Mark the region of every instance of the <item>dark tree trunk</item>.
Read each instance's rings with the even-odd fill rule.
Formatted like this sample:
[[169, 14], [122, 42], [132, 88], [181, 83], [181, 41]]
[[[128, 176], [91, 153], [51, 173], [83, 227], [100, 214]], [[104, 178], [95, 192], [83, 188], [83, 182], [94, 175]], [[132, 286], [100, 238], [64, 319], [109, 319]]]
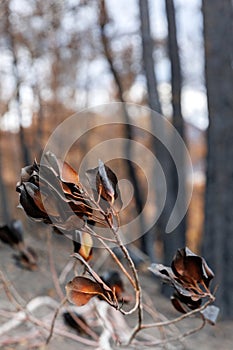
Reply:
[[8, 198], [6, 190], [6, 187], [4, 183], [3, 176], [2, 157], [1, 144], [0, 146], [0, 206], [1, 210], [0, 215], [1, 213], [1, 219], [0, 224], [8, 224], [10, 221], [10, 211], [8, 203]]
[[[164, 245], [164, 263], [169, 264], [177, 248], [184, 246], [185, 240], [185, 236], [184, 221], [179, 225], [175, 231], [170, 234], [165, 234], [165, 230], [176, 199], [178, 188], [178, 181], [175, 166], [169, 153], [164, 145], [158, 140], [154, 138], [152, 147], [157, 158], [161, 165], [164, 172], [167, 184], [167, 192], [165, 205], [161, 215], [158, 220], [155, 227], [152, 227], [150, 231], [144, 238], [147, 245], [153, 245], [154, 235], [156, 230], [162, 238]], [[143, 53], [143, 60], [147, 84], [149, 108], [161, 114], [161, 109], [157, 87], [157, 82], [154, 68], [153, 51], [153, 43], [151, 35], [148, 2], [147, 0], [139, 0], [141, 25], [141, 30]], [[181, 136], [183, 136], [183, 121], [181, 116], [180, 97], [180, 90], [181, 86], [180, 77], [180, 68], [179, 63], [178, 48], [176, 39], [176, 29], [174, 17], [174, 7], [170, 8], [170, 4], [168, 4], [169, 14], [168, 22], [169, 30], [175, 30], [169, 37], [169, 53], [171, 61], [172, 71], [172, 86], [173, 100], [172, 98], [174, 117], [174, 127], [178, 126]], [[159, 209], [160, 207], [161, 190], [165, 190], [161, 186], [160, 179], [155, 177], [156, 204]], [[158, 126], [155, 118], [151, 114], [151, 125], [153, 133], [155, 134]], [[164, 124], [163, 130], [160, 128], [168, 142], [172, 142]]]
[[[136, 209], [138, 215], [142, 212], [143, 206], [142, 193], [141, 193], [135, 169], [131, 161], [132, 157], [132, 146], [131, 140], [133, 140], [133, 130], [130, 124], [129, 115], [124, 103], [126, 102], [123, 97], [124, 91], [121, 78], [114, 66], [109, 40], [105, 32], [105, 27], [109, 20], [105, 2], [104, 0], [100, 0], [99, 17], [99, 21], [101, 33], [101, 37], [104, 53], [107, 60], [117, 88], [118, 90], [118, 97], [119, 101], [123, 103], [122, 110], [124, 114], [125, 126], [125, 138], [128, 140], [127, 145], [125, 148], [125, 157], [126, 157], [129, 176], [132, 182], [132, 185], [134, 189], [134, 194]], [[145, 226], [144, 216], [141, 214], [139, 217], [140, 232], [144, 232]], [[145, 251], [150, 256], [152, 251]]]
[[181, 109], [181, 87], [182, 83], [181, 78], [181, 73], [179, 53], [179, 49], [177, 39], [177, 34], [175, 14], [174, 1], [172, 0], [166, 0], [166, 12], [168, 28], [168, 54], [170, 59], [171, 67], [171, 80], [172, 96], [173, 118], [173, 124], [179, 133], [182, 138], [184, 138], [184, 126], [182, 114]]
[[[140, 18], [141, 29], [142, 47], [142, 52], [143, 64], [145, 72], [147, 87], [148, 99], [148, 103], [151, 109], [156, 112], [161, 113], [161, 109], [157, 87], [157, 81], [154, 69], [153, 48], [153, 41], [151, 35], [148, 1], [146, 0], [139, 0]], [[157, 224], [150, 229], [141, 239], [141, 244], [142, 250], [146, 253], [150, 250], [150, 256], [152, 261], [155, 262], [156, 259], [154, 251], [155, 231], [159, 229], [159, 231], [163, 232], [163, 223], [162, 223], [164, 216], [162, 216]], [[159, 161], [165, 160], [163, 147], [158, 140], [154, 138], [152, 141], [152, 147]], [[155, 188], [154, 188], [156, 195], [157, 206], [159, 205], [158, 200], [160, 197], [159, 189], [160, 187], [158, 183], [155, 183]], [[151, 126], [152, 132], [156, 130], [157, 126], [152, 114], [151, 115]]]
[[38, 99], [39, 107], [37, 119], [37, 140], [36, 145], [38, 159], [40, 156], [42, 151], [44, 136], [44, 118], [45, 120], [44, 112], [43, 103], [39, 86], [37, 86], [35, 91], [37, 95]]
[[143, 63], [145, 71], [146, 77], [147, 86], [148, 94], [148, 100], [150, 108], [156, 112], [161, 113], [161, 109], [158, 92], [157, 87], [157, 81], [154, 69], [154, 64], [153, 53], [154, 49], [153, 42], [151, 35], [150, 23], [148, 3], [148, 0], [139, 0], [140, 13], [141, 31], [142, 43], [143, 53], [142, 51], [143, 59]]
[[[177, 34], [174, 3], [173, 0], [166, 0], [166, 12], [168, 28], [168, 54], [171, 65], [171, 84], [172, 96], [173, 118], [173, 125], [179, 133], [184, 140], [184, 124], [181, 109], [181, 74], [179, 53], [179, 49], [177, 41]], [[169, 179], [171, 188], [171, 200], [172, 206], [174, 206], [178, 190], [178, 185], [185, 187], [185, 165], [183, 150], [183, 147], [175, 143], [175, 140], [172, 139], [173, 149], [179, 156], [179, 164], [175, 165], [173, 161], [170, 161]], [[164, 236], [164, 262], [166, 265], [170, 263], [176, 249], [185, 246], [186, 220], [185, 216], [172, 233]], [[176, 170], [176, 166], [179, 166], [179, 170], [182, 174], [183, 181], [179, 184]], [[186, 201], [185, 196], [180, 200]], [[179, 209], [183, 207], [184, 203], [179, 206]], [[185, 188], [181, 189], [185, 195]], [[176, 215], [180, 215], [178, 211]]]
[[216, 282], [219, 286], [217, 294], [217, 304], [221, 307], [221, 311], [224, 318], [229, 318], [233, 319], [233, 275], [232, 271], [233, 263], [233, 217], [232, 213], [233, 203], [233, 149], [232, 145], [233, 135], [233, 71], [232, 67], [233, 51], [233, 13], [231, 0], [211, 0], [213, 1], [203, 0], [205, 49], [206, 65], [205, 69], [209, 112], [208, 144], [207, 169], [206, 199], [205, 208], [205, 227], [203, 247], [203, 253], [216, 275]]

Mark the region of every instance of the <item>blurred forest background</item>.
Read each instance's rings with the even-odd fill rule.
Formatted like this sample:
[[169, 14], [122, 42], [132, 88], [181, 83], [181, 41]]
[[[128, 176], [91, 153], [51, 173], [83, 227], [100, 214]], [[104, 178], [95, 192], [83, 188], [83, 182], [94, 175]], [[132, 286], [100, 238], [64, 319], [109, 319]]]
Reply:
[[[221, 308], [222, 318], [233, 318], [233, 217], [232, 213], [233, 201], [233, 64], [233, 8], [231, 0], [188, 0], [130, 0], [126, 2], [122, 0], [48, 0], [1, 0], [0, 5], [0, 226], [16, 218], [24, 221], [26, 229], [30, 232], [30, 224], [23, 213], [17, 209], [18, 199], [15, 189], [21, 167], [32, 162], [35, 157], [39, 158], [45, 144], [55, 127], [72, 114], [91, 106], [116, 101], [136, 103], [160, 112], [171, 121], [186, 142], [191, 156], [194, 173], [194, 188], [188, 213], [172, 235], [163, 235], [171, 209], [175, 202], [178, 187], [176, 171], [168, 154], [158, 142], [154, 141], [152, 146], [165, 172], [169, 191], [163, 212], [157, 223], [137, 244], [152, 261], [158, 259], [168, 263], [177, 248], [186, 245], [197, 253], [202, 253], [215, 272], [218, 288], [217, 303]], [[96, 139], [86, 137], [70, 155], [71, 164], [75, 166], [89, 148], [99, 141], [100, 135], [96, 134]], [[140, 175], [129, 163], [123, 171], [128, 172], [135, 189], [135, 207], [139, 213], [143, 205], [139, 187]], [[137, 139], [128, 128], [118, 133]], [[111, 132], [107, 128], [105, 136], [111, 137]], [[153, 118], [149, 121], [153, 130]], [[5, 248], [1, 244], [0, 253]]]

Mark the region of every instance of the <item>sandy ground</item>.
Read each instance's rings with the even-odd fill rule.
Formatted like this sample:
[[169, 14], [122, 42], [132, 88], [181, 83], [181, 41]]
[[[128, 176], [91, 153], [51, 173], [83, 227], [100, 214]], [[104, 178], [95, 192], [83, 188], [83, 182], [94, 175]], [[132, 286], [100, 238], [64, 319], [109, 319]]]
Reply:
[[[58, 300], [51, 275], [47, 247], [47, 236], [43, 229], [38, 232], [38, 227], [32, 223], [30, 226], [30, 233], [26, 237], [27, 243], [36, 249], [39, 259], [39, 269], [33, 272], [17, 267], [12, 257], [13, 251], [0, 243], [0, 268], [11, 282], [21, 297], [27, 302], [37, 296], [43, 296], [47, 295]], [[199, 332], [187, 338], [182, 343], [177, 343], [164, 346], [162, 349], [213, 350], [217, 349], [228, 350], [233, 349], [233, 322], [221, 322], [221, 319], [215, 326], [207, 325]], [[169, 319], [180, 316], [172, 307], [169, 300], [161, 296], [159, 292], [160, 286], [145, 270], [139, 272], [141, 279], [143, 288], [150, 297], [158, 311], [162, 313]], [[72, 251], [72, 243], [67, 239], [61, 236], [53, 235], [51, 243], [54, 257], [56, 272], [60, 273], [69, 260], [69, 255]], [[72, 349], [92, 349], [86, 345], [81, 345], [72, 340], [58, 336], [54, 336], [48, 346], [41, 347], [41, 349], [55, 350]], [[26, 332], [32, 332], [32, 337], [35, 329], [29, 324], [23, 324], [0, 337], [0, 340], [8, 336], [11, 338]], [[179, 330], [183, 333], [192, 328], [196, 327], [201, 323], [197, 317], [180, 322], [178, 326]], [[0, 310], [4, 310], [9, 309], [9, 302], [5, 294], [4, 290], [1, 285], [0, 290]], [[19, 344], [10, 344], [3, 347], [3, 349], [15, 349], [20, 350], [29, 349], [29, 342], [23, 341]], [[44, 317], [46, 314], [46, 308], [42, 308], [36, 312], [36, 317]], [[0, 313], [0, 328], [9, 319]], [[102, 267], [106, 269], [106, 264], [109, 268], [109, 262], [105, 261]], [[66, 283], [72, 278], [72, 272], [67, 277]], [[133, 326], [136, 319], [132, 318], [129, 323]], [[58, 317], [58, 324], [62, 324], [62, 318]], [[156, 330], [151, 330], [150, 334], [155, 334]], [[151, 350], [159, 347], [151, 346]], [[61, 289], [64, 291], [64, 284]]]

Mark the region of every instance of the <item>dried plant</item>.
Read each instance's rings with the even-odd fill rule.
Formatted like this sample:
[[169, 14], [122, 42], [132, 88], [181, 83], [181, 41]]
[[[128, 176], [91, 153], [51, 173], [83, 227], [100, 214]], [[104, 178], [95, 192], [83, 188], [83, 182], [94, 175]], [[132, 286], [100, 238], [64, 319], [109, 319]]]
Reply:
[[[209, 284], [214, 277], [214, 274], [207, 264], [204, 258], [193, 253], [188, 247], [182, 249], [178, 249], [171, 264], [171, 268], [160, 264], [154, 264], [149, 268], [154, 274], [162, 279], [166, 283], [168, 283], [173, 286], [175, 291], [171, 299], [173, 305], [180, 313], [187, 313], [190, 309], [193, 310], [200, 308], [202, 302], [205, 298], [209, 298], [211, 300], [215, 300], [209, 288]], [[215, 323], [218, 313], [218, 308], [213, 316], [213, 319], [208, 321]]]
[[[160, 264], [153, 264], [149, 269], [164, 281], [174, 287], [174, 294], [171, 299], [172, 303], [177, 310], [183, 313], [183, 315], [170, 321], [165, 321], [148, 324], [143, 322], [143, 311], [142, 292], [138, 273], [127, 249], [122, 242], [119, 233], [119, 213], [122, 206], [122, 202], [116, 174], [100, 160], [97, 168], [86, 171], [90, 186], [88, 190], [82, 184], [76, 171], [68, 164], [56, 158], [56, 156], [49, 151], [45, 156], [45, 163], [39, 164], [35, 161], [33, 165], [23, 168], [20, 181], [17, 185], [17, 190], [20, 195], [20, 203], [28, 216], [37, 221], [41, 221], [53, 227], [54, 231], [68, 235], [74, 240], [74, 252], [71, 256], [84, 267], [84, 273], [75, 277], [66, 284], [66, 298], [62, 304], [67, 300], [79, 307], [90, 303], [91, 299], [104, 303], [123, 315], [137, 314], [137, 321], [135, 327], [123, 342], [126, 346], [135, 345], [140, 343], [137, 337], [138, 332], [146, 328], [167, 326], [178, 322], [184, 318], [197, 313], [202, 316], [203, 322], [202, 327], [206, 319], [213, 324], [217, 320], [218, 308], [208, 306], [215, 299], [209, 288], [210, 282], [214, 275], [203, 258], [194, 254], [187, 248], [178, 249], [169, 268]], [[89, 264], [93, 255], [93, 245], [94, 239], [98, 241], [109, 254], [118, 268], [117, 271], [107, 271], [101, 277]], [[183, 338], [179, 335], [165, 340], [151, 339], [142, 341], [142, 346], [160, 345], [165, 342]], [[122, 263], [108, 244], [109, 241], [114, 243], [122, 252], [128, 266]], [[125, 296], [122, 275], [128, 281], [135, 293], [135, 298]], [[110, 238], [104, 234], [96, 233], [95, 226], [106, 228], [112, 233]], [[53, 334], [55, 321], [58, 309], [52, 323], [48, 342]], [[79, 319], [73, 315], [65, 317], [74, 323]], [[85, 319], [83, 323], [85, 327], [89, 320]], [[191, 334], [194, 330], [182, 335]], [[110, 335], [114, 340], [114, 332]], [[107, 313], [104, 322], [107, 322]], [[114, 342], [122, 342], [118, 339]], [[101, 342], [101, 335], [98, 342]]]

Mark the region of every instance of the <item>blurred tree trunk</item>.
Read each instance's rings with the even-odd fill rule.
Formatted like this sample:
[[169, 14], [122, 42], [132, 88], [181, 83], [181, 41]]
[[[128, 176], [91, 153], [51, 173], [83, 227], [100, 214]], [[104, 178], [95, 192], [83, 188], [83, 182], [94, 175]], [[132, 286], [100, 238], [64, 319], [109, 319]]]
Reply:
[[[169, 264], [177, 248], [184, 246], [185, 238], [185, 228], [179, 225], [171, 234], [165, 234], [165, 230], [171, 213], [175, 203], [178, 189], [178, 185], [175, 166], [169, 153], [164, 145], [159, 140], [154, 138], [153, 143], [153, 149], [159, 162], [161, 165], [165, 175], [167, 186], [167, 190], [166, 201], [162, 212], [156, 224], [144, 238], [149, 246], [153, 244], [155, 229], [162, 236], [164, 247], [164, 263]], [[143, 60], [147, 84], [149, 107], [155, 111], [161, 114], [161, 109], [157, 87], [157, 81], [154, 68], [153, 51], [153, 43], [151, 35], [148, 0], [139, 0], [141, 27], [141, 32], [143, 52]], [[174, 126], [178, 126], [182, 137], [183, 134], [183, 121], [181, 116], [180, 97], [180, 87], [181, 89], [178, 49], [176, 37], [176, 28], [174, 18], [174, 7], [167, 4], [167, 12], [169, 32], [169, 54], [171, 62], [172, 72], [172, 102], [173, 106]], [[162, 198], [161, 191], [164, 191], [161, 185], [159, 177], [155, 177], [156, 206], [161, 209], [160, 198]], [[155, 118], [151, 114], [151, 126], [154, 135], [158, 127]], [[164, 123], [164, 126], [162, 131], [168, 142], [173, 142]], [[171, 33], [172, 29], [175, 32]]]
[[1, 144], [0, 146], [0, 204], [1, 212], [0, 212], [2, 219], [3, 217], [3, 222], [0, 222], [0, 224], [6, 224], [10, 222], [10, 211], [8, 203], [8, 198], [6, 190], [6, 187], [4, 183], [3, 176], [3, 169], [2, 164], [3, 166], [2, 159], [2, 153]]
[[[151, 35], [148, 2], [147, 0], [139, 0], [140, 20], [141, 27], [142, 49], [143, 47], [142, 55], [147, 85], [148, 103], [151, 109], [156, 112], [161, 113], [161, 109], [157, 87], [157, 81], [154, 68], [153, 49], [153, 43]], [[154, 251], [155, 231], [158, 230], [163, 234], [164, 230], [163, 229], [166, 224], [166, 218], [163, 214], [158, 221], [141, 239], [142, 250], [145, 252], [153, 248], [153, 256], [151, 251], [152, 260], [154, 263], [156, 259]], [[165, 155], [164, 151], [163, 146], [159, 141], [154, 138], [152, 140], [152, 147], [155, 153], [157, 158], [162, 166], [162, 160], [165, 161]], [[160, 192], [160, 186], [156, 176], [155, 181], [156, 203], [158, 208], [159, 204]], [[151, 126], [153, 134], [157, 127], [156, 122], [151, 114]]]
[[[130, 124], [129, 116], [127, 110], [125, 106], [125, 101], [123, 96], [124, 90], [121, 78], [114, 66], [110, 45], [108, 38], [105, 33], [105, 27], [109, 20], [104, 0], [100, 0], [99, 19], [100, 26], [101, 32], [101, 38], [105, 56], [107, 60], [112, 74], [118, 91], [118, 98], [122, 103], [122, 110], [124, 114], [125, 124], [125, 137], [127, 141], [128, 139], [127, 145], [125, 148], [125, 155], [127, 163], [128, 170], [129, 176], [132, 182], [132, 185], [134, 189], [134, 196], [136, 205], [137, 215], [141, 214], [139, 217], [140, 232], [144, 232], [145, 228], [145, 221], [144, 217], [142, 213], [143, 207], [143, 196], [140, 190], [136, 172], [134, 167], [131, 161], [132, 157], [132, 145], [131, 140], [133, 140], [133, 130]], [[151, 257], [152, 252], [147, 250], [146, 253]]]
[[149, 15], [148, 0], [139, 0], [139, 1], [141, 28], [142, 46], [143, 50], [142, 54], [143, 56], [143, 61], [146, 77], [147, 86], [148, 92], [148, 101], [151, 109], [161, 114], [161, 109], [158, 92], [157, 87], [157, 81], [155, 73], [154, 66], [153, 54], [154, 48], [153, 41], [151, 36], [150, 21]]
[[184, 124], [181, 109], [181, 87], [182, 83], [181, 78], [181, 73], [179, 53], [179, 49], [177, 39], [177, 34], [175, 13], [174, 2], [173, 0], [165, 0], [166, 8], [166, 12], [168, 28], [168, 54], [170, 59], [171, 67], [171, 80], [172, 96], [173, 118], [173, 124], [176, 129], [179, 133], [182, 138], [184, 138]]
[[211, 1], [203, 0], [205, 51], [206, 65], [205, 69], [209, 112], [208, 143], [207, 170], [206, 196], [205, 211], [205, 229], [203, 247], [203, 253], [216, 275], [216, 282], [219, 286], [217, 294], [217, 303], [220, 307], [224, 318], [229, 318], [233, 319], [233, 275], [232, 271], [233, 261], [233, 217], [232, 213], [233, 203], [233, 149], [232, 145], [233, 135], [233, 71], [232, 67], [233, 49], [233, 10], [231, 0], [213, 0]]
[[18, 69], [18, 63], [16, 51], [14, 34], [12, 30], [11, 25], [10, 18], [11, 14], [9, 6], [11, 1], [7, 2], [6, 0], [5, 4], [6, 20], [6, 30], [8, 34], [8, 38], [9, 48], [12, 54], [13, 62], [13, 75], [15, 79], [16, 88], [15, 89], [15, 99], [17, 107], [19, 126], [19, 134], [21, 150], [22, 154], [23, 162], [25, 165], [29, 165], [31, 162], [30, 155], [25, 136], [24, 129], [22, 123], [22, 114], [20, 104], [20, 81]]
[[37, 122], [37, 129], [36, 134], [37, 132], [36, 139], [36, 147], [38, 159], [40, 158], [42, 152], [44, 137], [44, 124], [45, 118], [44, 114], [43, 101], [41, 97], [41, 94], [39, 86], [37, 84], [35, 91], [35, 95], [37, 95], [39, 107], [38, 111]]
[[[166, 0], [165, 3], [168, 28], [168, 54], [171, 66], [171, 89], [172, 93], [173, 125], [176, 129], [184, 141], [184, 123], [181, 108], [181, 85], [182, 85], [179, 53], [179, 49], [177, 39], [177, 34], [175, 14], [174, 1], [172, 0]], [[179, 185], [183, 186], [182, 192], [185, 194], [185, 161], [182, 147], [175, 143], [175, 140], [171, 139], [173, 146], [173, 152], [177, 152], [179, 156], [179, 164], [175, 164], [171, 159], [170, 164], [170, 169], [169, 174], [171, 189], [171, 197], [173, 197], [170, 202], [172, 203], [171, 210], [175, 203]], [[180, 248], [185, 246], [186, 220], [186, 215], [177, 227], [176, 227], [172, 233], [164, 236], [164, 262], [166, 265], [170, 263], [175, 251]], [[179, 167], [179, 169], [182, 173], [183, 182], [179, 184], [176, 167]], [[180, 216], [179, 209], [184, 207], [183, 202], [178, 208], [176, 215]], [[181, 199], [185, 202], [185, 196]]]

